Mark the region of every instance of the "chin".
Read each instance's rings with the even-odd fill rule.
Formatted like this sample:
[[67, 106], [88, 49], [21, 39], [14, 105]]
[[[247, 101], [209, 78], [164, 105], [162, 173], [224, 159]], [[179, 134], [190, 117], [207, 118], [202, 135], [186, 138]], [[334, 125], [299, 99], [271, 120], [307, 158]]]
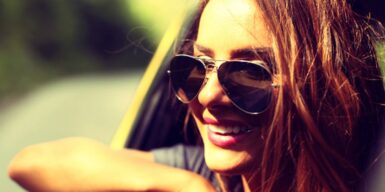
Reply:
[[216, 146], [208, 142], [204, 142], [204, 146], [205, 154], [204, 153], [206, 163], [209, 169], [220, 174], [225, 175], [240, 175], [248, 173], [256, 168], [256, 162], [254, 157], [253, 159], [253, 155], [246, 151], [239, 151], [228, 149], [224, 149]]

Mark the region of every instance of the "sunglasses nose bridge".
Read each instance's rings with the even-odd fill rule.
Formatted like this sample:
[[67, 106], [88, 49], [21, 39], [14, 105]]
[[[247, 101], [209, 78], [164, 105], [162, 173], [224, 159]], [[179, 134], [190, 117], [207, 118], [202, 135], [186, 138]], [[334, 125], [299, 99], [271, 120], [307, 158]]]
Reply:
[[217, 72], [218, 67], [214, 64], [216, 63], [209, 63], [211, 64], [207, 64], [206, 67], [206, 73], [209, 74], [214, 73], [212, 72]]

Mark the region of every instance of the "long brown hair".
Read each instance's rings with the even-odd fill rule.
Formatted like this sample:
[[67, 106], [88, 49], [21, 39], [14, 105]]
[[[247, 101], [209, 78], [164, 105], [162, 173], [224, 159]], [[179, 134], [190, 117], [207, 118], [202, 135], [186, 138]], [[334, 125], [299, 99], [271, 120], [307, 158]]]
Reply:
[[[281, 191], [283, 186], [292, 191], [351, 191], [360, 185], [371, 161], [371, 148], [376, 144], [377, 138], [381, 130], [380, 124], [382, 112], [382, 106], [385, 102], [385, 92], [383, 86], [383, 81], [375, 50], [375, 43], [380, 37], [369, 23], [370, 20], [355, 14], [345, 0], [256, 0], [264, 15], [264, 18], [273, 37], [273, 48], [275, 64], [275, 74], [282, 77], [271, 125], [263, 134], [265, 141], [262, 162], [258, 174], [261, 179], [260, 191]], [[200, 16], [199, 13], [187, 37], [188, 40], [195, 40], [198, 28]], [[201, 10], [208, 1], [203, 1]]]

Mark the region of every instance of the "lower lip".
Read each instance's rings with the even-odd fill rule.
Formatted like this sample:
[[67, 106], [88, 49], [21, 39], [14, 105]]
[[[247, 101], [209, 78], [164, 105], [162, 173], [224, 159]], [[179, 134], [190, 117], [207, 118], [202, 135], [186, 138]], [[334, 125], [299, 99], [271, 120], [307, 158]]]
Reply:
[[208, 134], [208, 138], [211, 143], [219, 147], [224, 148], [228, 148], [240, 142], [246, 135], [246, 133], [239, 134], [233, 135], [225, 135], [219, 134], [214, 132], [209, 129], [207, 129]]

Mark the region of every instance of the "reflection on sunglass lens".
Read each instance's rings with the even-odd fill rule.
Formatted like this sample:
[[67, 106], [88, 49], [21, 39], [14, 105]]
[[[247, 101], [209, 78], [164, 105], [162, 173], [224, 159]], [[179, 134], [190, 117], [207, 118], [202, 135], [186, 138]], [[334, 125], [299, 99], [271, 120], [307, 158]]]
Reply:
[[236, 105], [243, 110], [252, 113], [259, 113], [265, 111], [271, 102], [272, 84], [271, 74], [263, 67], [253, 63], [233, 61], [234, 62], [224, 62], [218, 70], [218, 76], [219, 80], [228, 96], [233, 102]]
[[193, 58], [185, 56], [177, 56], [172, 59], [170, 66], [171, 74], [171, 82], [174, 90], [179, 98], [184, 102], [188, 102], [192, 100], [198, 93], [203, 83], [205, 76], [205, 68], [203, 64], [199, 61]]
[[[272, 97], [272, 77], [269, 71], [264, 67], [258, 64], [246, 61], [228, 61], [221, 64], [217, 72], [219, 81], [224, 91], [236, 107], [245, 112], [251, 114], [257, 114], [266, 110], [270, 105]], [[198, 94], [206, 77], [206, 67], [203, 61], [191, 56], [183, 55], [177, 55], [171, 60], [170, 67], [170, 73], [171, 83], [177, 96], [182, 102], [187, 103], [193, 100]]]

